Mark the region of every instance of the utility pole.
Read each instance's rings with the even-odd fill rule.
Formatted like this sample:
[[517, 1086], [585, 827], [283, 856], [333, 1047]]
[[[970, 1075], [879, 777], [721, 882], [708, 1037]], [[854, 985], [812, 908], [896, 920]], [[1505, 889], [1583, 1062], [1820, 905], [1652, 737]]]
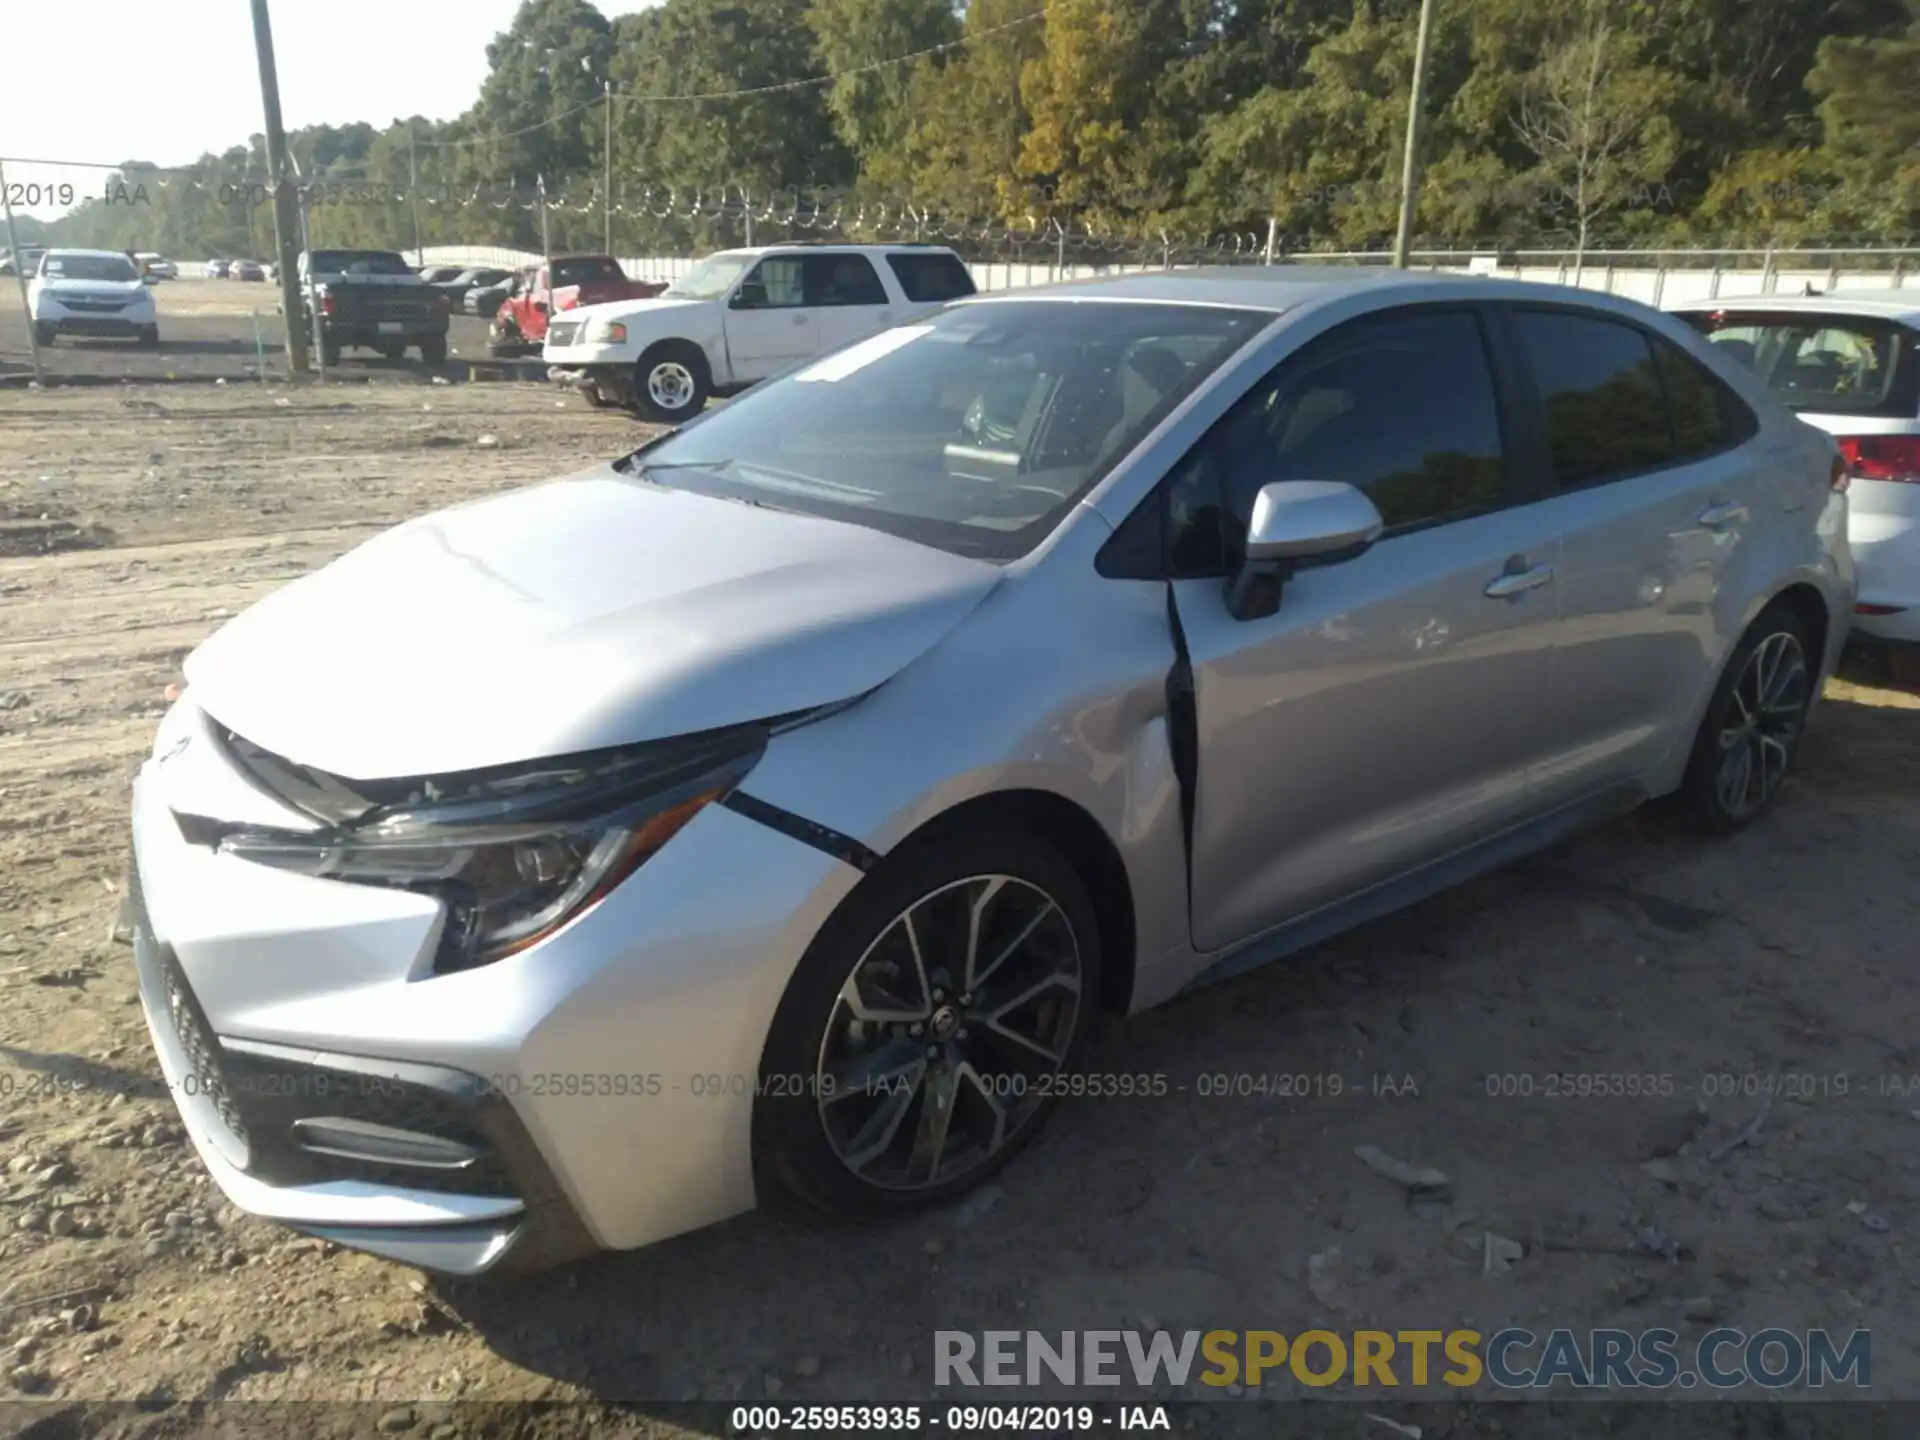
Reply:
[[4, 165], [0, 163], [0, 205], [3, 205], [10, 257], [17, 281], [23, 313], [26, 319], [35, 384], [45, 386], [41, 366], [40, 350], [33, 323], [27, 282], [20, 256], [20, 247], [12, 209], [4, 177]]
[[1406, 269], [1420, 182], [1420, 152], [1423, 122], [1423, 101], [1434, 0], [1421, 0], [1403, 163], [1402, 192], [1393, 261], [1395, 268]]
[[604, 191], [603, 198], [604, 222], [604, 247], [607, 254], [612, 254], [612, 195], [613, 155], [613, 99], [610, 79], [604, 83], [606, 115], [605, 119]]
[[409, 198], [412, 214], [412, 221], [415, 244], [415, 265], [424, 265], [423, 243], [417, 193], [418, 179], [416, 136], [410, 119], [409, 123]]
[[543, 264], [550, 262], [551, 256], [547, 200], [544, 182], [544, 174], [536, 176], [539, 203], [542, 238], [542, 252]]
[[298, 278], [299, 228], [294, 194], [286, 176], [287, 143], [283, 129], [267, 0], [251, 0], [251, 5], [264, 113], [268, 171], [274, 197], [274, 224], [279, 280], [289, 366], [295, 377], [309, 374], [307, 338], [298, 321], [301, 301]]

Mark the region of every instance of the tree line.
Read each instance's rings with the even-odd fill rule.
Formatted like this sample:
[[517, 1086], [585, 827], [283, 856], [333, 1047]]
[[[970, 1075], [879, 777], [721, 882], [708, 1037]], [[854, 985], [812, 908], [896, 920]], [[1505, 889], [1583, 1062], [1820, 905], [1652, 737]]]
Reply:
[[[1275, 234], [1282, 249], [1383, 247], [1393, 238], [1419, 0], [673, 0], [611, 21], [585, 0], [529, 0], [487, 50], [488, 77], [460, 117], [304, 127], [290, 135], [317, 243], [409, 248], [420, 241], [540, 248], [543, 216], [553, 248], [599, 249], [609, 219], [619, 253], [679, 252], [741, 242], [812, 233], [971, 237], [976, 248], [1063, 232], [1172, 251], [1208, 237]], [[1902, 244], [1920, 235], [1920, 0], [1435, 0], [1417, 244], [1438, 247]], [[45, 233], [54, 242], [233, 256], [272, 248], [262, 138], [171, 171], [130, 161]]]

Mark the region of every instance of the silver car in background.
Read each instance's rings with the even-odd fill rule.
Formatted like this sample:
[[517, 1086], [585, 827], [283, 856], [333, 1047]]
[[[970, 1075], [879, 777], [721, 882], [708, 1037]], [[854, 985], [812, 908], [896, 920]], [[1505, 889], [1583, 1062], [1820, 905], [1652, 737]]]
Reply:
[[967, 300], [818, 360], [607, 465], [407, 522], [253, 606], [197, 649], [134, 790], [132, 924], [146, 1018], [194, 1145], [226, 1196], [244, 1209], [394, 1259], [462, 1275], [655, 1242], [776, 1197], [872, 1216], [953, 1197], [998, 1169], [1066, 1092], [1096, 1011], [1136, 1012], [1394, 909], [1652, 797], [1671, 795], [1708, 831], [1739, 829], [1774, 799], [1855, 603], [1835, 449], [1680, 322], [1621, 299], [1493, 280], [1291, 269], [1140, 276]]

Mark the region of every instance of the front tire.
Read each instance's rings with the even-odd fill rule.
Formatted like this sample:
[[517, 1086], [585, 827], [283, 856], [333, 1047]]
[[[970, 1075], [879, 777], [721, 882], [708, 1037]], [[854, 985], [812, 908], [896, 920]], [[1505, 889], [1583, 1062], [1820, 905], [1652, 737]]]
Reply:
[[1731, 834], [1748, 826], [1773, 804], [1797, 751], [1817, 684], [1818, 663], [1807, 623], [1787, 605], [1774, 604], [1760, 615], [1737, 644], [1707, 708], [1677, 797], [1683, 812], [1698, 829], [1714, 834]]
[[876, 1217], [941, 1203], [982, 1183], [1035, 1137], [1079, 1059], [1099, 997], [1102, 954], [1094, 909], [1078, 872], [1051, 845], [1020, 830], [995, 826], [952, 832], [889, 857], [830, 918], [802, 960], [781, 1002], [764, 1052], [753, 1118], [755, 1165], [762, 1189], [840, 1218]]
[[683, 341], [668, 341], [656, 346], [643, 355], [637, 365], [634, 392], [636, 409], [643, 419], [675, 426], [701, 413], [711, 393], [711, 378], [705, 355], [698, 347]]
[[58, 333], [53, 325], [38, 322], [34, 327], [35, 343], [42, 348], [50, 348], [54, 346]]
[[158, 349], [160, 345], [160, 336], [157, 326], [148, 326], [141, 329], [137, 338], [137, 343], [140, 348], [149, 349]]

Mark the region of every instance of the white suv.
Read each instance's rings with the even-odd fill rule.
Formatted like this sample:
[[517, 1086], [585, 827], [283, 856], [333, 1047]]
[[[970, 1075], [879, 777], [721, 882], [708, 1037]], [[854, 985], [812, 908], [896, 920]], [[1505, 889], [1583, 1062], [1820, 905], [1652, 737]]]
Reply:
[[710, 396], [739, 390], [976, 290], [966, 266], [952, 250], [928, 245], [785, 245], [717, 252], [653, 299], [619, 301], [567, 311], [549, 325], [543, 353], [553, 379], [577, 388], [597, 405], [627, 405], [646, 419], [677, 424], [699, 413]]
[[131, 259], [123, 252], [56, 248], [43, 254], [27, 294], [37, 344], [49, 347], [59, 334], [130, 337], [146, 348], [159, 346], [159, 334], [154, 297]]
[[1849, 291], [1802, 297], [1755, 296], [1688, 303], [1673, 309], [1717, 347], [1756, 371], [1773, 394], [1804, 421], [1833, 435], [1849, 466], [1848, 529], [1859, 587], [1853, 630], [1884, 643], [1920, 646], [1920, 290]]

